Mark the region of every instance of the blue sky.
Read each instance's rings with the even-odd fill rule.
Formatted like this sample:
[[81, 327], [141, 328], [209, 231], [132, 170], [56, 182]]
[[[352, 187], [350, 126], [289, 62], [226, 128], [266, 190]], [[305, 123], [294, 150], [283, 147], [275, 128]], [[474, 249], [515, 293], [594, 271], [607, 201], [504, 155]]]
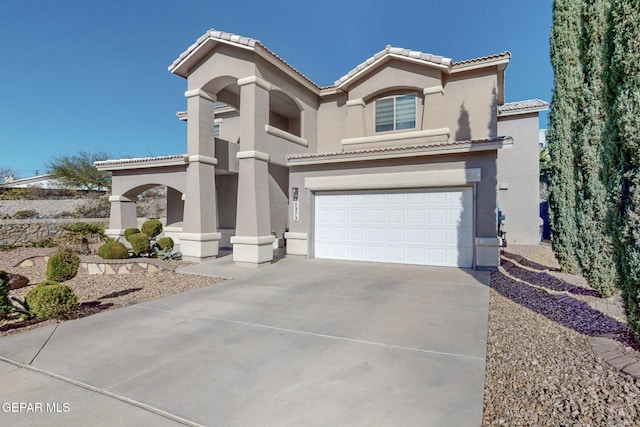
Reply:
[[[464, 0], [445, 2], [438, 0], [397, 0], [393, 1], [327, 0], [316, 2], [289, 1], [139, 0], [0, 0], [0, 49], [3, 59], [0, 76], [0, 167], [12, 167], [23, 177], [45, 172], [47, 162], [56, 156], [74, 154], [80, 151], [104, 151], [116, 158], [176, 154], [186, 151], [186, 126], [175, 117], [176, 111], [185, 109], [185, 80], [168, 72], [167, 66], [208, 29], [212, 28], [256, 38], [319, 85], [329, 85], [388, 44], [449, 57], [456, 61], [507, 51], [513, 54], [507, 70], [506, 102], [535, 98], [551, 101], [553, 81], [549, 52], [552, 0], [519, 1], [507, 0]], [[540, 124], [546, 126], [546, 113]]]

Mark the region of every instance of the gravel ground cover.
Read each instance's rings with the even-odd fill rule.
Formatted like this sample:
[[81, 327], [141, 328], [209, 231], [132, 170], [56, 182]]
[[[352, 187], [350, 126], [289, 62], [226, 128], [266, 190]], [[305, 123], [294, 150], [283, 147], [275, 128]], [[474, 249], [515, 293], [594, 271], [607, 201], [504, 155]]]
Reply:
[[600, 300], [612, 304], [620, 304], [620, 296], [604, 299], [590, 287], [582, 277], [560, 273], [550, 247], [531, 248], [508, 247], [503, 254], [502, 266], [491, 276], [490, 307], [484, 404], [483, 425], [530, 426], [640, 426], [640, 381], [612, 367], [596, 355], [591, 347], [592, 337], [605, 335], [614, 338], [621, 351], [640, 360], [640, 354], [623, 318], [606, 314], [588, 307], [575, 307], [558, 301], [555, 295], [565, 294], [584, 301]]
[[[82, 317], [106, 310], [118, 308], [219, 283], [225, 279], [193, 275], [187, 275], [166, 271], [159, 271], [155, 273], [144, 273], [120, 275], [91, 275], [79, 273], [76, 277], [64, 283], [72, 287], [81, 305], [76, 311], [62, 318], [44, 321], [26, 320], [15, 318], [8, 322], [0, 323], [0, 336], [16, 333], [55, 322]], [[30, 286], [9, 292], [11, 296], [24, 300], [25, 295], [38, 283], [45, 280], [45, 267], [14, 267], [15, 264], [30, 256], [49, 255], [54, 253], [57, 249], [45, 248], [18, 248], [8, 251], [0, 251], [0, 268], [9, 272], [22, 275], [30, 279]], [[167, 263], [177, 266], [188, 264], [181, 261], [167, 261]]]

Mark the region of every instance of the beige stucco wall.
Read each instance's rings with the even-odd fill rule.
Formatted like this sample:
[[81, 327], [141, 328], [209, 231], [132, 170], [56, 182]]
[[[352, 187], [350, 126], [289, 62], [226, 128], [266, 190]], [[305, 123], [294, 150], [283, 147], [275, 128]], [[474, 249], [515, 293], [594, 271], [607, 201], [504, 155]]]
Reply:
[[496, 116], [497, 104], [497, 67], [489, 70], [453, 74], [446, 84], [444, 90], [444, 114], [446, 126], [450, 129], [451, 139], [455, 141], [490, 138], [497, 136]]
[[[348, 88], [348, 94], [334, 95], [324, 99], [318, 110], [318, 120], [321, 125], [318, 129], [318, 152], [343, 151], [342, 139], [347, 138], [371, 136], [396, 133], [400, 140], [404, 131], [375, 133], [375, 100], [382, 97], [415, 92], [417, 98], [416, 111], [416, 128], [411, 130], [428, 130], [440, 128], [448, 128], [450, 134], [436, 139], [453, 141], [490, 138], [498, 136], [496, 116], [497, 111], [498, 73], [497, 67], [443, 76], [441, 70], [391, 60], [386, 66], [368, 75]], [[349, 134], [348, 111], [355, 111], [362, 107], [362, 115], [364, 131], [357, 135]], [[444, 87], [442, 93], [423, 94], [424, 89], [435, 89], [440, 86]], [[347, 105], [347, 101], [353, 102], [360, 99], [364, 100], [364, 107]], [[441, 104], [434, 108], [433, 103]], [[359, 148], [368, 148], [366, 144]]]
[[539, 144], [538, 140], [539, 126], [538, 112], [525, 115], [513, 116], [500, 118], [498, 122], [498, 133], [513, 136], [513, 145], [511, 149], [500, 150], [498, 157], [498, 204], [502, 206], [506, 219], [507, 240], [509, 244], [516, 244], [537, 245], [539, 241]]

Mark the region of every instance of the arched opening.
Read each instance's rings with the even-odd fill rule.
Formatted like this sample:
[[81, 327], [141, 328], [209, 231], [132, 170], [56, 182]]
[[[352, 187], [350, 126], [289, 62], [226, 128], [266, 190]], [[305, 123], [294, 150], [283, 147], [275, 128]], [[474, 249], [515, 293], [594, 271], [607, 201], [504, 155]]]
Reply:
[[279, 90], [272, 90], [269, 94], [269, 125], [299, 137], [302, 137], [302, 126], [301, 113], [302, 109], [295, 99], [291, 98], [290, 96]]
[[158, 218], [166, 225], [177, 225], [182, 226], [184, 207], [184, 202], [182, 199], [182, 192], [172, 187], [160, 184], [152, 183], [132, 188], [123, 194], [125, 197], [136, 198], [136, 214], [139, 221], [150, 218]]

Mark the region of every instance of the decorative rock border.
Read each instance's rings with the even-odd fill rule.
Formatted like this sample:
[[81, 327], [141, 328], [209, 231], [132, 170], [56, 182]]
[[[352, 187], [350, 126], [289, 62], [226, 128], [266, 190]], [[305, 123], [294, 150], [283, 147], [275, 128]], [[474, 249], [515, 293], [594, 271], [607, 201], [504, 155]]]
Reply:
[[[640, 380], [640, 361], [633, 357], [628, 356], [619, 351], [617, 346], [614, 340], [606, 336], [595, 337], [591, 338], [591, 345], [594, 352], [597, 356], [603, 359], [606, 363], [615, 368]], [[588, 307], [604, 313], [623, 316], [625, 311], [617, 305], [598, 302], [588, 302], [581, 301], [568, 295], [561, 294], [553, 296], [559, 301], [575, 307], [582, 308]]]
[[640, 379], [640, 361], [639, 361], [633, 357], [628, 356], [619, 351], [614, 340], [613, 340], [604, 336], [592, 338], [591, 346], [597, 356], [601, 358], [610, 365], [617, 369], [630, 375], [637, 379]]
[[[606, 335], [591, 338], [591, 346], [595, 354], [611, 366], [620, 371], [630, 375], [637, 379], [640, 379], [640, 360], [630, 356], [626, 355], [619, 351], [615, 340]], [[583, 301], [573, 297], [565, 293], [551, 294], [558, 301], [576, 308], [587, 308], [597, 310], [605, 314], [624, 317], [625, 313], [623, 308], [615, 304], [610, 304], [598, 301], [592, 302]], [[501, 267], [507, 271], [521, 261], [523, 257], [516, 258], [502, 263]]]
[[[100, 274], [105, 275], [147, 273], [154, 273], [162, 270], [167, 271], [174, 271], [175, 267], [160, 260], [148, 258], [139, 258], [104, 260], [97, 261], [93, 258], [85, 257], [80, 257], [79, 272], [85, 274]], [[25, 259], [14, 266], [18, 267], [46, 266], [49, 256], [36, 256]]]

